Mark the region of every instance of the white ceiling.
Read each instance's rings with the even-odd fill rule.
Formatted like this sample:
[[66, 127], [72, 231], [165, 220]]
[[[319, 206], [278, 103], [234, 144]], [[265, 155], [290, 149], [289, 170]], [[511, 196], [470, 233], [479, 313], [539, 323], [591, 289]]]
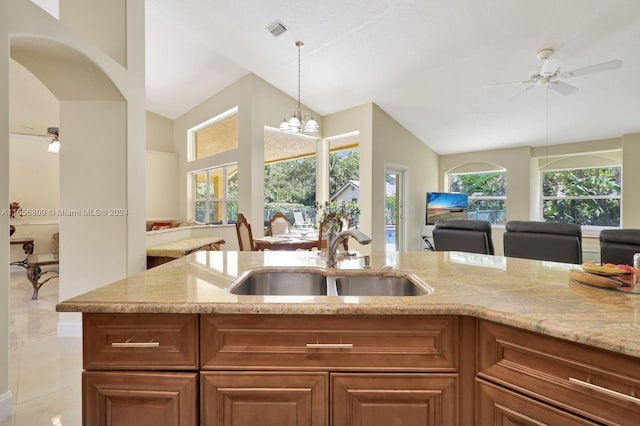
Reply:
[[[251, 71], [295, 98], [297, 89], [297, 52], [293, 42], [299, 39], [306, 43], [302, 51], [302, 102], [323, 115], [373, 101], [435, 151], [443, 154], [519, 146], [546, 145], [546, 89], [540, 86], [521, 94], [523, 86], [484, 88], [485, 84], [526, 79], [530, 71], [540, 66], [535, 53], [542, 48], [554, 48], [553, 58], [562, 59], [561, 72], [616, 59], [625, 62], [620, 69], [565, 80], [581, 90], [568, 96], [549, 92], [549, 144], [598, 139], [640, 132], [640, 0], [564, 0], [553, 2], [537, 2], [518, 0], [270, 0], [147, 0], [147, 105], [149, 110], [174, 119]], [[276, 39], [265, 28], [278, 19], [291, 30]]]

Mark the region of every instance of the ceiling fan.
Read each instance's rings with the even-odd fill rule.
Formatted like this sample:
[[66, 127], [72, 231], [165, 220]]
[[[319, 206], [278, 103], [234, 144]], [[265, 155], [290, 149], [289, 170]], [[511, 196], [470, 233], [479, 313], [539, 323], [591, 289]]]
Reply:
[[602, 63], [592, 65], [564, 72], [560, 71], [561, 60], [557, 59], [549, 59], [553, 53], [553, 49], [546, 48], [539, 51], [536, 56], [542, 63], [541, 67], [530, 72], [527, 80], [514, 81], [484, 85], [485, 88], [529, 84], [525, 91], [537, 86], [545, 86], [561, 94], [566, 95], [576, 92], [578, 88], [561, 80], [594, 73], [606, 71], [621, 67], [623, 63], [621, 60], [614, 60]]

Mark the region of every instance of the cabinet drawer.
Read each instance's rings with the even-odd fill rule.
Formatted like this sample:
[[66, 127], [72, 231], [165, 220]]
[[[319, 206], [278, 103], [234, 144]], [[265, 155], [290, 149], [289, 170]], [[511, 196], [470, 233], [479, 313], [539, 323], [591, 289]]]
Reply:
[[198, 370], [198, 352], [197, 348], [198, 326], [197, 315], [193, 314], [83, 314], [83, 358], [84, 368], [88, 370], [157, 370], [161, 369], [180, 370]]
[[593, 348], [489, 322], [483, 321], [479, 323], [478, 337], [480, 346], [479, 357], [479, 376], [602, 423], [609, 424], [631, 424], [631, 418], [635, 421], [640, 413], [640, 359]]
[[433, 371], [454, 372], [458, 366], [458, 319], [454, 316], [335, 316], [201, 315], [201, 351], [202, 369], [282, 369], [324, 369], [331, 368], [343, 370], [378, 371]]
[[513, 425], [548, 425], [581, 426], [589, 425], [594, 426], [598, 424], [572, 414], [549, 405], [479, 379], [476, 381], [478, 398], [477, 411], [478, 426]]

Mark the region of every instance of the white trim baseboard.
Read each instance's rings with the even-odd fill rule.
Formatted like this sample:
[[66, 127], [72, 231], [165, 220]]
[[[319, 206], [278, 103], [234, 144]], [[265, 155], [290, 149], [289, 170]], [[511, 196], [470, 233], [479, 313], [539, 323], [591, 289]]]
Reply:
[[82, 337], [82, 325], [81, 321], [58, 321], [57, 329], [57, 333], [58, 337]]
[[1, 395], [0, 396], [0, 421], [12, 415], [13, 401], [13, 397], [12, 393], [9, 389], [8, 391]]

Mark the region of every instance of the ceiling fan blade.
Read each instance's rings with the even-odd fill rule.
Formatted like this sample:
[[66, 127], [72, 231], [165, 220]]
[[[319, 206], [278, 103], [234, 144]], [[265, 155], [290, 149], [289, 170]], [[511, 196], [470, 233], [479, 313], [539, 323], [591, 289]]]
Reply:
[[508, 86], [526, 84], [532, 83], [535, 81], [531, 80], [528, 80], [524, 81], [516, 81], [497, 83], [491, 84], [487, 84], [483, 87], [485, 88], [490, 88]]
[[561, 60], [557, 59], [546, 59], [543, 64], [539, 74], [545, 77], [550, 77], [554, 75], [558, 70], [561, 64]]
[[530, 85], [523, 90], [510, 97], [509, 100], [512, 100], [521, 96], [528, 91], [535, 87], [537, 87], [533, 85]]
[[568, 78], [610, 70], [618, 68], [622, 66], [623, 62], [622, 60], [615, 60], [606, 62], [585, 67], [561, 73], [560, 78]]
[[555, 91], [564, 95], [568, 95], [573, 93], [579, 90], [578, 88], [569, 84], [565, 83], [561, 81], [555, 81], [548, 83], [549, 88]]

